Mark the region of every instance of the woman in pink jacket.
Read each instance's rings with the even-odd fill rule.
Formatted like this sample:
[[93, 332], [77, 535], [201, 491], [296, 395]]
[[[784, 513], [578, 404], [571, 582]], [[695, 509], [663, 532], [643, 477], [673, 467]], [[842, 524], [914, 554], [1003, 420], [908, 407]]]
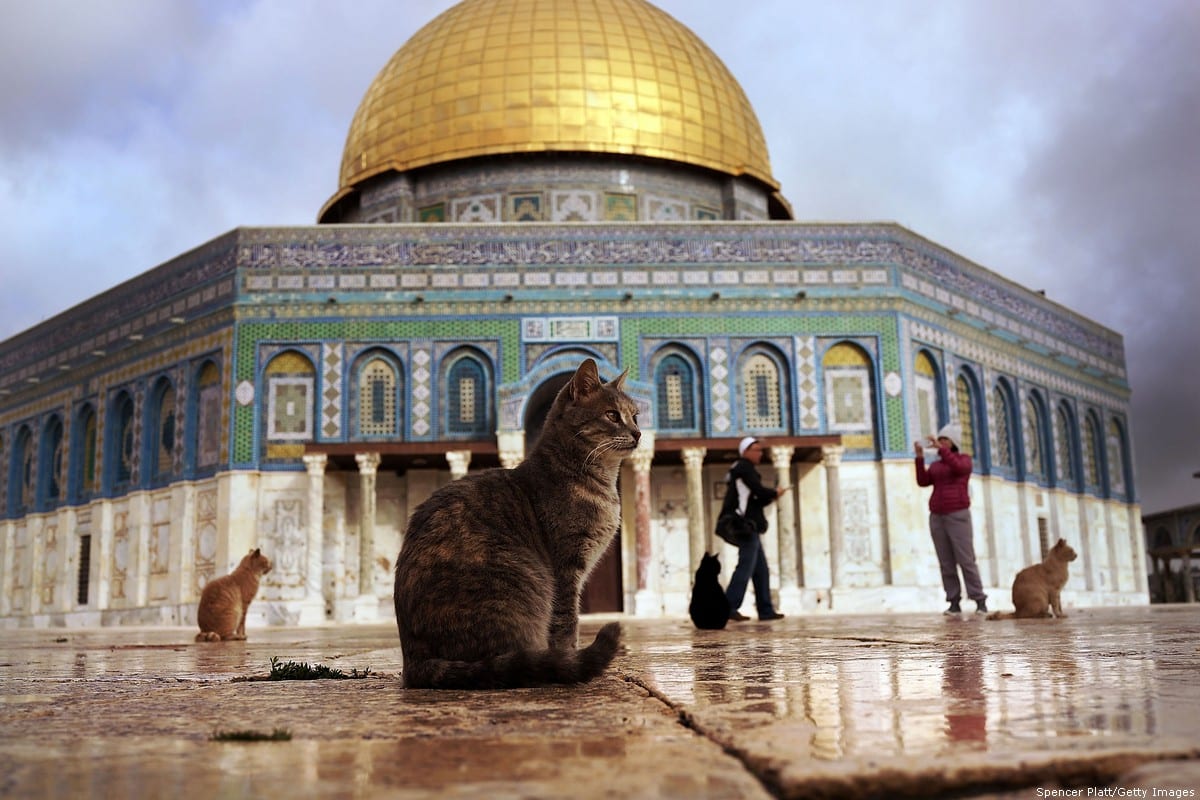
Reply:
[[958, 444], [962, 436], [961, 425], [949, 424], [939, 430], [936, 441], [931, 437], [927, 438], [928, 445], [937, 447], [938, 461], [927, 467], [924, 462], [924, 449], [921, 442], [914, 442], [916, 477], [918, 486], [934, 486], [929, 502], [929, 526], [940, 566], [942, 579], [949, 607], [944, 614], [951, 615], [961, 613], [962, 584], [957, 573], [961, 570], [969, 598], [975, 601], [977, 613], [987, 613], [986, 598], [975, 558], [968, 481], [972, 472], [972, 461], [969, 455], [959, 452]]

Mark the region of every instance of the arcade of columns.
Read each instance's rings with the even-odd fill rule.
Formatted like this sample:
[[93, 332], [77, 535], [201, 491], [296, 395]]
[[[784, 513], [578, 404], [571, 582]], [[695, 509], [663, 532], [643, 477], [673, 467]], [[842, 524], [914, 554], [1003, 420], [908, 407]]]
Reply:
[[[651, 467], [654, 455], [654, 436], [645, 431], [639, 448], [629, 458], [635, 478], [635, 545], [637, 586], [632, 613], [641, 616], [657, 616], [662, 610], [653, 592], [651, 574], [656, 562], [651, 529]], [[320, 623], [326, 617], [321, 581], [324, 546], [324, 481], [328, 455], [317, 453], [303, 456], [309, 479], [305, 597], [299, 620], [300, 625]], [[353, 607], [353, 619], [372, 622], [379, 616], [378, 597], [372, 592], [375, 538], [376, 477], [381, 455], [376, 452], [356, 453], [360, 485], [360, 563], [371, 567], [359, 570], [358, 596]], [[707, 450], [703, 447], [681, 449], [686, 478], [690, 571], [694, 571], [711, 542], [710, 526], [706, 523], [702, 466]], [[778, 571], [780, 602], [785, 608], [798, 602], [800, 591], [795, 503], [777, 503], [775, 525], [779, 541]], [[822, 445], [822, 462], [826, 472], [832, 585], [840, 585], [841, 538], [831, 532], [841, 531], [842, 519], [839, 470], [844, 447], [837, 445]], [[769, 453], [779, 488], [791, 487], [793, 446], [770, 446]], [[472, 455], [469, 450], [447, 451], [446, 457], [453, 480], [466, 476]], [[522, 450], [501, 447], [500, 458], [503, 468], [513, 468], [523, 460]]]

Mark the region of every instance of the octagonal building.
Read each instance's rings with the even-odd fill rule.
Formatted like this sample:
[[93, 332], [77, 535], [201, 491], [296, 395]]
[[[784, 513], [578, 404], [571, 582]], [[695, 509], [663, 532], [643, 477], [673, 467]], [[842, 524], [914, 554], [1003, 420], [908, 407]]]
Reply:
[[705, 550], [720, 549], [727, 578], [737, 554], [710, 535], [738, 438], [751, 433], [768, 443], [764, 479], [796, 488], [771, 510], [766, 546], [777, 608], [792, 613], [940, 610], [944, 596], [926, 521], [928, 491], [915, 487], [910, 443], [954, 421], [976, 466], [971, 486], [976, 552], [987, 592], [1003, 608], [1013, 575], [1063, 536], [1082, 554], [1064, 594], [1068, 606], [1148, 602], [1129, 430], [1129, 388], [1121, 336], [895, 224], [811, 224], [795, 221], [772, 171], [762, 127], [735, 78], [695, 33], [644, 0], [464, 0], [429, 23], [400, 48], [371, 83], [349, 127], [336, 187], [311, 226], [235, 229], [0, 344], [0, 625], [192, 624], [201, 587], [258, 546], [276, 562], [252, 608], [251, 625], [385, 619], [391, 612], [392, 569], [409, 513], [438, 487], [475, 469], [513, 467], [528, 451], [555, 393], [585, 357], [596, 358], [606, 379], [629, 369], [628, 387], [641, 408], [643, 443], [622, 469], [622, 529], [585, 590], [583, 610], [685, 616], [693, 570]]

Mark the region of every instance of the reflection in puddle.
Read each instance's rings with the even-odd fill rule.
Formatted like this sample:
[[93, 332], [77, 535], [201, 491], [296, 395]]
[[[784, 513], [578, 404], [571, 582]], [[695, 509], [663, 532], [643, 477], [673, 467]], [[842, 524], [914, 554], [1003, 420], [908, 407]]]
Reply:
[[743, 735], [806, 731], [804, 736], [788, 735], [791, 753], [828, 761], [851, 757], [932, 756], [980, 751], [1099, 743], [1120, 735], [1122, 742], [1149, 740], [1158, 733], [1158, 681], [1153, 634], [1136, 628], [1106, 632], [1104, 637], [1121, 643], [1116, 651], [1066, 623], [1019, 629], [974, 620], [947, 625], [944, 632], [931, 632], [927, 624], [909, 640], [892, 632], [886, 639], [849, 635], [828, 624], [814, 632], [801, 622], [795, 636], [692, 632], [691, 641], [657, 642], [646, 649], [647, 670], [664, 694], [703, 720]]

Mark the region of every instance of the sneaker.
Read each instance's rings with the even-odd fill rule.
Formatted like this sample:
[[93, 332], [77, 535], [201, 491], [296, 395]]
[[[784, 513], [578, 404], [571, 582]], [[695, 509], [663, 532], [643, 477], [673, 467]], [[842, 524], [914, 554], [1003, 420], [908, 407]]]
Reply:
[[976, 602], [976, 613], [980, 614], [984, 614], [988, 613], [988, 609], [986, 605], [986, 599], [981, 599]]
[[959, 601], [952, 601], [947, 610], [943, 613], [948, 616], [953, 615], [961, 614], [961, 609]]
[[785, 615], [781, 613], [777, 612], [773, 612], [767, 615], [758, 617], [760, 621], [772, 621], [782, 619]]
[[730, 621], [739, 622], [746, 621], [750, 619], [748, 616], [742, 614], [735, 610], [730, 613], [729, 617]]

